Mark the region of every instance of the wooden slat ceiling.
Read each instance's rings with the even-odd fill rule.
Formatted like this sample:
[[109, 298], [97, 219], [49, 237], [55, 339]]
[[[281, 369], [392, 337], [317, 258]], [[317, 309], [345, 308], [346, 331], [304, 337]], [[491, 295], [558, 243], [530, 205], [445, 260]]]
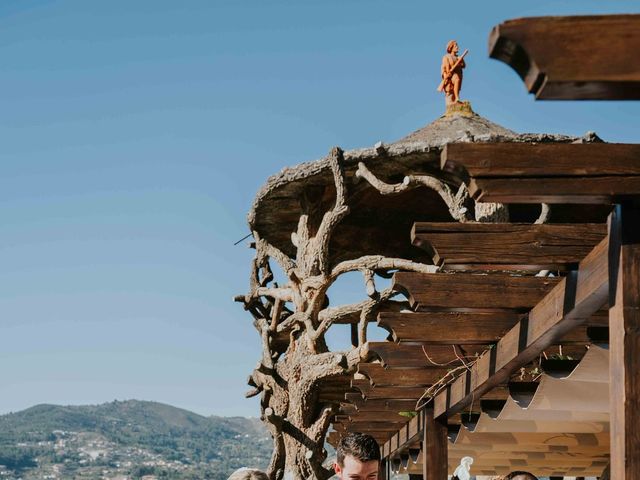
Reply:
[[505, 22], [493, 28], [489, 38], [489, 55], [510, 65], [523, 80], [528, 91], [540, 99], [584, 100], [640, 100], [640, 61], [637, 54], [640, 49], [640, 15], [601, 15], [596, 16], [547, 17], [525, 18]]
[[[335, 433], [331, 438], [336, 441], [345, 431], [361, 431], [374, 432], [379, 440], [392, 438], [392, 434], [404, 432], [416, 419], [410, 420], [399, 412], [413, 412], [427, 388], [440, 380], [449, 370], [478, 357], [511, 330], [520, 326], [528, 311], [537, 305], [564, 281], [561, 277], [553, 278], [498, 272], [489, 270], [489, 274], [451, 273], [424, 274], [396, 273], [394, 283], [405, 291], [418, 311], [389, 311], [378, 314], [378, 325], [388, 330], [393, 341], [367, 343], [369, 358], [378, 360], [361, 363], [348, 388], [343, 377], [324, 385], [334, 395], [343, 388], [342, 405], [334, 420]], [[575, 248], [584, 253], [606, 235], [606, 226], [598, 224], [576, 225], [561, 225], [557, 228], [541, 228], [537, 225], [516, 225], [512, 231], [502, 225], [431, 224], [423, 223], [413, 231], [421, 232], [420, 246], [430, 248], [430, 232], [439, 237], [434, 243], [446, 244], [447, 234], [459, 240], [461, 234], [484, 235], [483, 246], [493, 231], [497, 237], [522, 234], [533, 239], [536, 234], [544, 234], [548, 246], [560, 245], [565, 249], [574, 251], [565, 255], [558, 249], [551, 264], [560, 267], [580, 260]], [[584, 354], [594, 327], [606, 330], [607, 316], [598, 312], [583, 326], [569, 330], [558, 341], [563, 347], [548, 347], [549, 356], [559, 353], [578, 361]], [[473, 411], [476, 417], [481, 410], [501, 408], [509, 394], [509, 389], [505, 383], [477, 397]], [[497, 262], [499, 255], [481, 247], [471, 268], [477, 271]], [[535, 249], [514, 260], [517, 252], [504, 265], [530, 266], [538, 256]], [[520, 399], [530, 398], [536, 390], [525, 383], [510, 384]], [[453, 385], [440, 395], [440, 408], [448, 408], [442, 405], [442, 398], [457, 398], [467, 391]], [[454, 413], [449, 418], [453, 428], [470, 420]], [[454, 250], [448, 251], [440, 260], [446, 264], [449, 255], [460, 255]], [[406, 440], [395, 439], [398, 447], [408, 448]], [[517, 243], [512, 242], [505, 247], [510, 252]], [[505, 295], [505, 288], [511, 289], [512, 295]], [[512, 375], [511, 380], [518, 380], [518, 375]]]

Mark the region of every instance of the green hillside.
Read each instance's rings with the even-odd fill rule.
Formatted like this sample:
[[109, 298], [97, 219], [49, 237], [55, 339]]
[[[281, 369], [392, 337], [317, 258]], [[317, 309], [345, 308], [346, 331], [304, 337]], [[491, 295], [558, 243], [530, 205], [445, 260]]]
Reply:
[[[224, 479], [233, 470], [242, 466], [265, 467], [268, 462], [272, 445], [269, 435], [257, 419], [213, 417], [204, 417], [188, 411], [160, 403], [129, 400], [93, 406], [69, 406], [39, 405], [17, 413], [0, 416], [0, 474], [3, 466], [16, 478], [42, 478], [45, 474], [52, 478], [110, 478], [103, 470], [130, 478], [140, 478], [145, 475], [171, 479], [201, 478]], [[3, 474], [2, 478], [14, 478]]]

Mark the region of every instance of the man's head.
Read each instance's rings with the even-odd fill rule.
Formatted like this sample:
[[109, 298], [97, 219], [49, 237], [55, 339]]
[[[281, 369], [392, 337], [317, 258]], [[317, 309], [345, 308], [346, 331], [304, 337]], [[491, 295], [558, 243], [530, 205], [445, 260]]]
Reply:
[[452, 40], [448, 42], [447, 47], [446, 49], [447, 53], [452, 53], [456, 54], [458, 51], [458, 47], [459, 49], [457, 42], [454, 40]]
[[337, 461], [334, 467], [337, 476], [343, 480], [377, 480], [378, 476], [380, 459], [380, 449], [378, 444], [374, 438], [369, 435], [358, 433], [349, 433], [341, 439], [337, 449]]
[[538, 480], [537, 477], [532, 474], [528, 472], [522, 471], [515, 471], [508, 474], [508, 475], [504, 477], [504, 480]]

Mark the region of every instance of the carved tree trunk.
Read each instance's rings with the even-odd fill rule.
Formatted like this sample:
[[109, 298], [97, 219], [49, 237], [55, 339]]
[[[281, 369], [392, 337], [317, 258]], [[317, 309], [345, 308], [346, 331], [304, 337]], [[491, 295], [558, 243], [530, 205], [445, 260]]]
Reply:
[[[358, 363], [365, 358], [366, 326], [382, 305], [397, 309], [404, 308], [404, 303], [390, 301], [398, 293], [390, 289], [378, 292], [375, 285], [375, 275], [399, 270], [429, 273], [437, 271], [437, 267], [414, 262], [406, 259], [369, 255], [331, 265], [329, 258], [329, 243], [334, 229], [349, 212], [343, 166], [342, 150], [334, 148], [328, 158], [335, 182], [335, 205], [323, 214], [310, 198], [301, 198], [302, 211], [296, 232], [290, 238], [298, 253], [292, 259], [253, 231], [256, 253], [250, 279], [249, 294], [236, 297], [254, 317], [254, 324], [262, 339], [262, 358], [248, 380], [253, 389], [246, 396], [261, 395], [262, 418], [273, 437], [274, 450], [267, 472], [271, 480], [327, 480], [334, 472], [321, 464], [327, 458], [323, 443], [336, 405], [319, 404], [318, 385], [323, 379], [353, 373]], [[361, 163], [357, 175], [363, 177], [382, 194], [395, 194], [420, 186], [435, 189], [446, 203], [454, 219], [463, 222], [475, 220], [508, 221], [507, 207], [496, 203], [483, 210], [473, 203], [464, 184], [455, 192], [441, 180], [427, 176], [407, 176], [402, 184], [390, 185], [379, 180]], [[362, 272], [367, 299], [359, 303], [327, 308], [326, 293], [340, 275], [355, 271]], [[329, 352], [324, 337], [333, 323], [358, 315], [358, 346], [347, 352]], [[274, 283], [269, 261], [274, 259], [288, 278], [282, 286]], [[273, 346], [288, 337], [285, 352]], [[548, 219], [548, 211], [544, 211], [539, 221]]]
[[306, 366], [306, 359], [314, 353], [308, 351], [303, 345], [298, 345], [295, 352], [286, 358], [283, 367], [289, 369], [288, 382], [289, 387], [288, 391], [289, 399], [287, 422], [285, 428], [286, 433], [284, 442], [285, 452], [285, 479], [303, 479], [312, 478], [322, 480], [329, 478], [332, 473], [321, 465], [327, 456], [322, 445], [329, 425], [328, 419], [323, 422], [322, 412], [318, 412], [317, 391], [314, 387], [315, 381], [304, 373]]

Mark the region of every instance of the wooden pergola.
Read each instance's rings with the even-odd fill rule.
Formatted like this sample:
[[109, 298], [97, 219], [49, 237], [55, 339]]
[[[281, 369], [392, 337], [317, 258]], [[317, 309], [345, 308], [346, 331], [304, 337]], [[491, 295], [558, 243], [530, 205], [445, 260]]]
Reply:
[[[322, 394], [344, 396], [339, 414], [335, 416], [329, 442], [334, 444], [345, 431], [369, 432], [381, 443], [386, 475], [398, 471], [432, 480], [445, 480], [464, 454], [477, 455], [472, 474], [499, 474], [520, 468], [544, 475], [598, 476], [610, 461], [611, 479], [640, 479], [640, 165], [640, 144], [530, 143], [450, 143], [441, 150], [441, 172], [466, 184], [475, 201], [515, 204], [574, 204], [576, 209], [611, 207], [607, 223], [550, 223], [546, 224], [415, 222], [409, 236], [412, 245], [421, 249], [440, 269], [435, 273], [397, 272], [393, 277], [393, 287], [407, 295], [411, 310], [378, 313], [377, 324], [389, 331], [388, 341], [367, 343], [372, 360], [359, 363], [355, 377], [342, 377], [322, 386]], [[533, 18], [508, 21], [494, 28], [489, 39], [489, 55], [511, 65], [537, 99], [582, 99], [639, 100], [640, 92], [640, 15], [614, 15], [610, 16]], [[580, 415], [570, 410], [556, 398], [563, 392], [583, 392], [574, 402], [585, 406]]]

